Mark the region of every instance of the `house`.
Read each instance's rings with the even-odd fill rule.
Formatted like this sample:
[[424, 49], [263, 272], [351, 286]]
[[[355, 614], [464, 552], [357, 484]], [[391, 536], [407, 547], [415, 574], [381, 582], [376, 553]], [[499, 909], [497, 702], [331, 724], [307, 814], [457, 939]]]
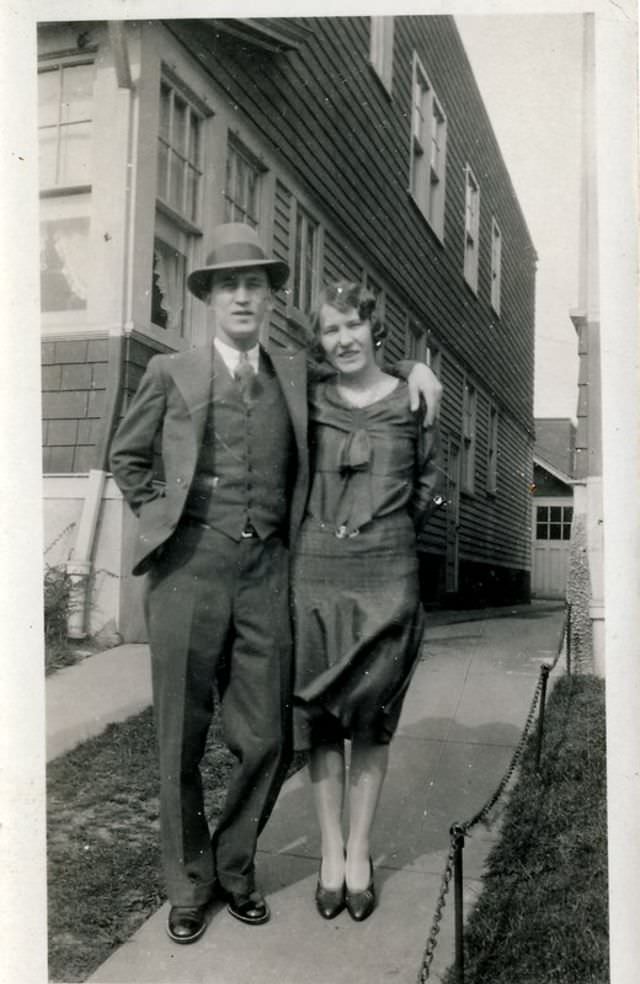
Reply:
[[445, 386], [441, 418], [445, 456], [447, 507], [437, 514], [420, 544], [424, 600], [460, 604], [528, 600], [531, 574], [530, 487], [533, 464], [533, 354], [535, 251], [453, 18], [446, 16], [410, 16], [42, 23], [39, 30], [43, 443], [47, 564], [67, 564], [79, 596], [70, 634], [101, 631], [141, 639], [140, 583], [128, 575], [134, 521], [107, 470], [109, 441], [151, 355], [203, 344], [209, 337], [206, 308], [185, 291], [185, 272], [206, 258], [210, 229], [221, 220], [246, 220], [292, 271], [289, 288], [278, 298], [269, 331], [272, 345], [300, 345], [306, 312], [323, 281], [344, 274], [377, 290], [389, 329], [383, 357], [428, 359]]
[[534, 448], [534, 474], [532, 512], [532, 595], [539, 598], [566, 598], [568, 571], [572, 544], [571, 540], [574, 505], [573, 488], [575, 477], [575, 455], [576, 427], [569, 418], [535, 418], [536, 442]]

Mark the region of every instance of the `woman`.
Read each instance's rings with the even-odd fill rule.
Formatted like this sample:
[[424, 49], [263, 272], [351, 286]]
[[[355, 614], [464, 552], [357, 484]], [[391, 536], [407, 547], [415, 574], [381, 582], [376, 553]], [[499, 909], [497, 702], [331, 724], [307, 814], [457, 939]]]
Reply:
[[[418, 652], [422, 630], [415, 537], [439, 500], [435, 493], [440, 471], [436, 435], [410, 411], [406, 384], [381, 370], [375, 358], [385, 333], [376, 316], [374, 295], [360, 285], [341, 280], [324, 289], [311, 319], [313, 346], [338, 375], [317, 385], [310, 395], [310, 437], [312, 485], [302, 530], [298, 538], [293, 569], [293, 593], [296, 654], [294, 737], [297, 750], [309, 750], [309, 770], [321, 835], [322, 857], [316, 892], [317, 909], [324, 918], [331, 919], [345, 907], [357, 922], [367, 918], [376, 904], [369, 838], [388, 761], [388, 751]], [[345, 739], [351, 739], [348, 797], [350, 823], [346, 844], [341, 824], [346, 788]]]

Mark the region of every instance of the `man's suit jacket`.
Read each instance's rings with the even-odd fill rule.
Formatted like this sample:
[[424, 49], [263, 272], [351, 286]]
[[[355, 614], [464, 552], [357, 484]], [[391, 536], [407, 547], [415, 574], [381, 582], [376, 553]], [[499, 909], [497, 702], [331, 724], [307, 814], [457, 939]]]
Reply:
[[[134, 398], [112, 441], [111, 466], [116, 481], [129, 505], [139, 518], [137, 543], [134, 553], [133, 574], [142, 574], [148, 569], [152, 556], [172, 534], [180, 520], [194, 475], [203, 438], [215, 375], [210, 347], [177, 354], [154, 356], [150, 361]], [[292, 543], [302, 520], [309, 483], [307, 433], [307, 356], [304, 350], [294, 353], [268, 352], [289, 411], [295, 439], [297, 458], [297, 472], [289, 513], [289, 542]], [[156, 436], [160, 431], [165, 478], [164, 490], [153, 482], [153, 449]]]

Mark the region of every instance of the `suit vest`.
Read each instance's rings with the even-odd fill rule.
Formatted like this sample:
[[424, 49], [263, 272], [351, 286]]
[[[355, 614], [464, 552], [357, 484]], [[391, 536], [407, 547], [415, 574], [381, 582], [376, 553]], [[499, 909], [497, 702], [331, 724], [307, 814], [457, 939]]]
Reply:
[[295, 441], [287, 407], [268, 355], [261, 350], [259, 371], [254, 381], [251, 399], [247, 403], [219, 354], [214, 349], [212, 391], [203, 439], [193, 480], [185, 506], [185, 515], [214, 527], [237, 541], [245, 528], [250, 524], [262, 539], [277, 532], [285, 536], [296, 462]]

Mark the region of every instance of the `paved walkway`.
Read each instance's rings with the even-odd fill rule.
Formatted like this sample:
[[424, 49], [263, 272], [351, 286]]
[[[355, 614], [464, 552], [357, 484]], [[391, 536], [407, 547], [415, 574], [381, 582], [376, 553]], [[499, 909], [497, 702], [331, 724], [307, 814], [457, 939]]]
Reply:
[[[207, 933], [196, 945], [174, 946], [165, 934], [167, 905], [154, 915], [89, 978], [98, 984], [133, 982], [160, 984], [380, 984], [387, 981], [414, 984], [435, 909], [453, 821], [469, 819], [495, 789], [505, 771], [526, 720], [542, 662], [551, 662], [556, 653], [563, 616], [560, 606], [538, 604], [488, 613], [435, 613], [430, 619], [419, 665], [406, 700], [381, 801], [373, 845], [379, 905], [368, 921], [356, 925], [345, 912], [329, 923], [316, 915], [313, 898], [319, 860], [319, 844], [305, 774], [297, 774], [286, 783], [273, 815], [261, 839], [257, 861], [259, 884], [269, 897], [273, 920], [262, 927], [244, 927], [219, 907], [213, 908]], [[479, 891], [482, 866], [496, 833], [478, 825], [466, 843], [464, 897], [469, 907]], [[453, 900], [450, 892], [429, 980], [438, 981], [453, 958]], [[144, 646], [129, 654], [144, 664]], [[141, 691], [148, 687], [148, 675], [140, 667]], [[123, 660], [122, 646], [111, 653]], [[89, 664], [84, 666], [87, 678], [93, 672]], [[135, 688], [129, 678], [128, 699]], [[555, 673], [564, 671], [561, 659]]]

